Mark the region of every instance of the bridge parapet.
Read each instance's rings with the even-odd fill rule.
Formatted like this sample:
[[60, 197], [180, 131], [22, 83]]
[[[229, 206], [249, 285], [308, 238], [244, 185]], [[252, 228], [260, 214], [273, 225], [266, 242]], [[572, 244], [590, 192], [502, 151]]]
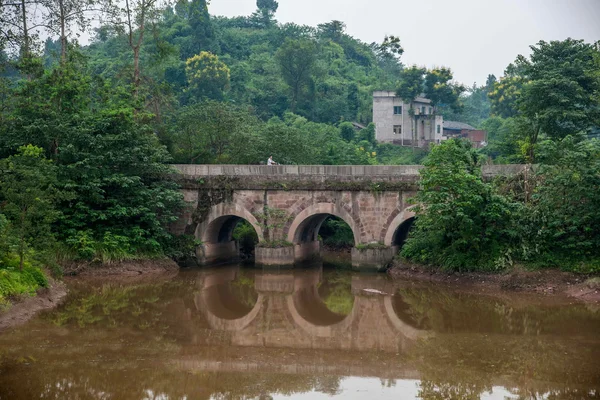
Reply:
[[173, 166], [180, 171], [183, 175], [190, 177], [225, 176], [301, 176], [338, 177], [342, 176], [351, 177], [365, 177], [369, 178], [379, 176], [411, 176], [418, 177], [419, 171], [424, 167], [420, 165], [404, 165], [384, 166], [358, 165], [280, 165], [276, 166], [254, 165], [194, 165], [178, 164]]

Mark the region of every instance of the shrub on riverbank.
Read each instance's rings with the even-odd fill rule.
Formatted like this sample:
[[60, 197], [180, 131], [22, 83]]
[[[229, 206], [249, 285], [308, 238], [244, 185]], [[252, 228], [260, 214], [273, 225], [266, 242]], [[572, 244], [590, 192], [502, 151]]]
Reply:
[[447, 270], [467, 271], [472, 270], [498, 270], [505, 267], [510, 256], [510, 249], [518, 239], [518, 230], [515, 222], [520, 211], [520, 205], [497, 193], [492, 184], [484, 182], [481, 175], [478, 156], [469, 141], [449, 140], [432, 149], [430, 155], [424, 163], [425, 167], [421, 172], [421, 189], [413, 200], [417, 203], [415, 207], [417, 217], [412, 231], [401, 253], [405, 257], [420, 263], [435, 265]]
[[415, 262], [437, 266], [445, 270], [468, 271], [498, 271], [518, 263], [534, 268], [557, 267], [563, 270], [581, 273], [600, 273], [600, 148], [600, 140], [588, 140], [583, 137], [567, 137], [559, 143], [548, 141], [539, 153], [541, 163], [532, 175], [513, 178], [509, 181], [485, 182], [481, 176], [479, 156], [467, 141], [449, 140], [433, 148], [421, 173], [421, 189], [414, 199], [417, 216], [414, 227], [401, 252], [402, 256]]
[[6, 257], [0, 258], [0, 307], [5, 306], [10, 298], [22, 295], [34, 295], [39, 288], [48, 287], [48, 280], [40, 268], [32, 265], [30, 262], [26, 261], [23, 264], [23, 270], [19, 268], [20, 262], [18, 257]]

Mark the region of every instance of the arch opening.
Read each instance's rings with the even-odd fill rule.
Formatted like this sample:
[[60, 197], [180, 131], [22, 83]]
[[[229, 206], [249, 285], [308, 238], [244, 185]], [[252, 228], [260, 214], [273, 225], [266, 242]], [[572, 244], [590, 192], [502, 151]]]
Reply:
[[391, 241], [392, 246], [396, 246], [399, 249], [401, 249], [408, 237], [410, 231], [415, 221], [415, 217], [410, 217], [401, 223], [396, 229], [392, 237], [392, 243]]
[[202, 237], [205, 263], [210, 263], [233, 260], [235, 259], [250, 260], [254, 260], [255, 247], [259, 240], [259, 233], [254, 225], [249, 221], [244, 218], [237, 215], [225, 215], [214, 219], [207, 226]]
[[350, 226], [342, 219], [333, 215], [329, 215], [322, 224], [318, 232], [319, 237], [325, 247], [334, 250], [346, 250], [352, 248], [355, 242], [354, 235]]
[[300, 222], [294, 232], [290, 232], [291, 240], [295, 247], [295, 261], [309, 261], [320, 257], [322, 244], [325, 249], [332, 250], [348, 250], [353, 247], [356, 240], [354, 233], [351, 227], [341, 216], [323, 212], [310, 215]]

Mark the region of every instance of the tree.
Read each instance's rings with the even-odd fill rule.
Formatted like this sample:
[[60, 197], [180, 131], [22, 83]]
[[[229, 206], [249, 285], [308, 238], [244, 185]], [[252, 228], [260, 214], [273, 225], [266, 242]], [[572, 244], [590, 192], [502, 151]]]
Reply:
[[515, 117], [518, 113], [518, 101], [521, 95], [522, 89], [526, 79], [523, 68], [518, 65], [510, 64], [504, 72], [504, 76], [493, 83], [488, 94], [491, 104], [491, 111], [493, 115], [505, 118]]
[[160, 14], [158, 6], [159, 0], [125, 0], [124, 4], [116, 0], [104, 0], [105, 9], [112, 25], [116, 28], [118, 32], [126, 36], [128, 45], [133, 54], [133, 77], [134, 97], [137, 98], [139, 94], [141, 83], [140, 53], [148, 25], [156, 21]]
[[596, 58], [599, 51], [591, 44], [585, 43], [581, 40], [568, 39], [563, 41], [555, 41], [549, 42], [541, 41], [535, 46], [531, 46], [532, 52], [530, 60], [519, 59], [528, 81], [524, 86], [520, 103], [520, 109], [525, 117], [532, 121], [536, 128], [555, 140], [561, 140], [567, 136], [583, 132], [588, 133], [593, 126], [600, 126], [600, 108], [597, 101], [597, 97], [600, 92], [600, 81], [597, 76], [597, 69]]
[[202, 52], [186, 61], [186, 74], [188, 81], [188, 91], [198, 98], [222, 99], [223, 95], [223, 91], [229, 89], [230, 77], [230, 69], [223, 62], [219, 61], [218, 56], [208, 52]]
[[306, 39], [293, 40], [287, 39], [280, 49], [277, 52], [275, 56], [281, 68], [283, 78], [290, 88], [292, 93], [291, 111], [295, 112], [301, 93], [309, 83], [316, 59], [317, 50], [314, 42]]
[[403, 70], [400, 79], [396, 92], [397, 96], [405, 101], [410, 103], [418, 96], [423, 93], [424, 85], [424, 76], [426, 72], [426, 68], [418, 67], [414, 65]]
[[18, 153], [3, 160], [0, 164], [2, 179], [0, 183], [0, 194], [3, 199], [2, 206], [2, 211], [8, 218], [15, 231], [17, 238], [17, 251], [20, 263], [20, 269], [23, 270], [24, 258], [26, 253], [33, 244], [42, 242], [51, 236], [50, 225], [56, 218], [57, 214], [54, 208], [56, 197], [55, 185], [57, 184], [56, 168], [50, 161], [45, 159], [43, 155], [43, 149], [30, 145], [19, 147]]
[[99, 5], [99, 0], [42, 0], [44, 7], [44, 18], [46, 22], [46, 26], [52, 31], [59, 35], [61, 46], [61, 63], [65, 63], [68, 43], [68, 38], [70, 34], [70, 25], [76, 24], [80, 31], [84, 31], [88, 29], [90, 25], [90, 20], [87, 16], [87, 12], [98, 11], [94, 6]]
[[507, 265], [508, 250], [518, 238], [518, 232], [514, 226], [515, 215], [519, 210], [519, 206], [510, 202], [504, 197], [496, 193], [491, 184], [483, 181], [480, 169], [479, 159], [470, 142], [465, 140], [450, 139], [434, 146], [424, 163], [425, 167], [421, 172], [420, 190], [414, 200], [416, 204], [415, 209], [417, 217], [410, 235], [402, 250], [402, 255], [422, 263], [436, 265], [448, 270], [501, 269]]
[[335, 20], [326, 23], [320, 24], [317, 27], [319, 36], [330, 40], [337, 43], [340, 43], [346, 29], [346, 25], [341, 21]]
[[352, 123], [348, 122], [344, 122], [339, 125], [340, 130], [340, 134], [343, 139], [349, 142], [353, 141], [355, 138], [355, 131], [353, 126]]
[[256, 22], [259, 26], [266, 28], [270, 27], [275, 23], [274, 16], [278, 8], [278, 2], [274, 0], [257, 0], [257, 11], [253, 13], [250, 19]]
[[234, 162], [244, 163], [255, 160], [245, 159], [238, 151], [244, 148], [249, 154], [249, 135], [257, 124], [254, 118], [246, 111], [230, 104], [211, 101], [207, 101], [200, 103], [194, 104], [181, 109], [177, 116], [177, 123], [173, 133], [174, 149], [175, 156], [182, 162], [189, 163], [223, 163]]
[[453, 75], [450, 69], [443, 67], [439, 68], [435, 68], [426, 72], [424, 80], [424, 91], [425, 97], [431, 100], [434, 106], [445, 105], [450, 107], [454, 110], [457, 111], [461, 109], [460, 96], [466, 89], [463, 85], [452, 82]]
[[560, 143], [555, 141], [545, 141], [539, 152], [540, 166], [536, 174], [541, 184], [536, 185], [526, 216], [527, 234], [527, 247], [531, 252], [525, 256], [530, 260], [548, 265], [556, 265], [566, 269], [589, 273], [600, 271], [600, 264], [591, 262], [586, 266], [585, 261], [592, 261], [600, 257], [600, 176], [600, 140], [587, 140], [583, 137], [566, 136]]

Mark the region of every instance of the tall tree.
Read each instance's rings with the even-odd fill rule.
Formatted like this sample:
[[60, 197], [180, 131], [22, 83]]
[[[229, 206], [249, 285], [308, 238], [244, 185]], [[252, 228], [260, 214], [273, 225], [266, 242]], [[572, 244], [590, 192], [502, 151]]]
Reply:
[[253, 13], [250, 19], [258, 23], [258, 25], [267, 28], [271, 26], [275, 23], [274, 16], [278, 8], [279, 3], [275, 0], [257, 0], [257, 11]]
[[40, 28], [45, 28], [46, 24], [40, 13], [42, 0], [0, 0], [0, 49], [3, 49], [5, 45], [11, 52], [19, 54], [19, 69], [30, 78], [40, 73], [41, 62], [36, 56]]
[[293, 40], [287, 39], [280, 49], [276, 52], [276, 57], [281, 69], [283, 78], [290, 88], [292, 95], [291, 109], [294, 113], [297, 107], [298, 101], [302, 92], [310, 82], [316, 59], [317, 51], [315, 43], [313, 41], [305, 39]]
[[61, 63], [65, 63], [69, 36], [73, 34], [71, 30], [71, 25], [76, 25], [79, 31], [82, 32], [90, 28], [90, 12], [98, 12], [101, 10], [94, 8], [99, 4], [99, 0], [41, 0], [45, 9], [44, 14], [44, 18], [49, 29], [59, 35], [61, 46]]
[[152, 24], [159, 18], [160, 14], [159, 4], [161, 4], [161, 0], [124, 0], [124, 3], [117, 0], [104, 0], [105, 9], [112, 25], [116, 28], [119, 33], [124, 34], [127, 38], [127, 42], [133, 54], [133, 75], [134, 97], [137, 98], [139, 94], [141, 83], [140, 53], [148, 25]]
[[401, 76], [396, 92], [397, 96], [407, 102], [411, 102], [418, 96], [423, 93], [424, 87], [424, 76], [426, 72], [426, 68], [418, 67], [414, 65], [403, 70]]
[[319, 36], [330, 40], [337, 43], [340, 43], [346, 29], [346, 25], [341, 21], [335, 20], [326, 23], [320, 24], [317, 27]]
[[520, 101], [520, 109], [525, 117], [536, 123], [545, 134], [556, 140], [560, 140], [567, 136], [583, 132], [588, 133], [593, 126], [600, 126], [600, 107], [597, 101], [600, 90], [600, 80], [598, 80], [596, 59], [598, 51], [594, 45], [586, 43], [581, 40], [568, 39], [563, 41], [555, 41], [549, 42], [541, 41], [535, 46], [531, 46], [532, 52], [530, 60], [522, 58], [519, 61], [522, 65], [528, 80], [523, 89], [522, 97]]
[[455, 111], [460, 110], [461, 106], [460, 101], [460, 96], [466, 89], [463, 85], [453, 82], [453, 75], [450, 69], [443, 67], [439, 68], [435, 68], [426, 72], [424, 83], [424, 93], [427, 98], [431, 100], [434, 106], [443, 105], [449, 106]]
[[198, 99], [206, 98], [213, 99], [222, 99], [223, 95], [223, 91], [229, 88], [230, 78], [230, 70], [224, 63], [219, 60], [218, 56], [208, 52], [202, 52], [186, 61], [186, 73], [188, 80], [188, 91]]
[[40, 242], [50, 235], [50, 225], [55, 219], [57, 215], [54, 206], [56, 192], [54, 187], [57, 183], [56, 168], [50, 161], [45, 159], [43, 155], [43, 149], [30, 145], [19, 147], [18, 153], [3, 160], [0, 164], [0, 170], [2, 177], [0, 184], [0, 195], [3, 199], [1, 210], [9, 219], [16, 233], [17, 239], [17, 250], [20, 262], [20, 269], [23, 269], [25, 253], [34, 242]]

